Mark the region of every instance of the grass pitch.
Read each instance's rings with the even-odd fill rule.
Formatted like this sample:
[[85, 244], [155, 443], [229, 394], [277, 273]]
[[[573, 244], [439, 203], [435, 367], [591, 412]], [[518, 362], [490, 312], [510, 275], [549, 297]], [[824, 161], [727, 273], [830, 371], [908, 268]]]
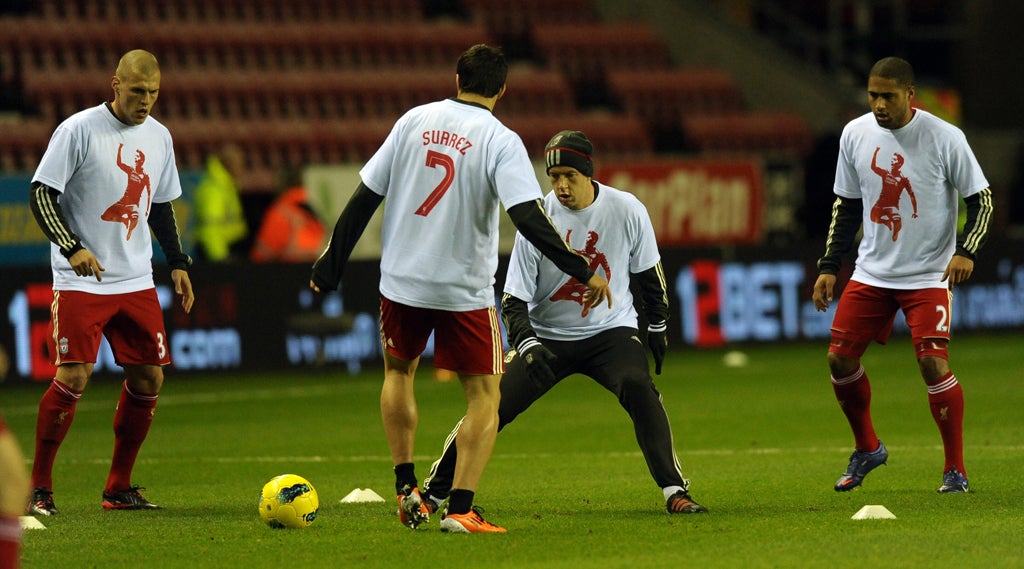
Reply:
[[[380, 369], [350, 377], [337, 370], [179, 377], [170, 369], [153, 428], [135, 469], [135, 483], [149, 487], [146, 496], [166, 510], [106, 513], [99, 504], [112, 447], [111, 419], [119, 388], [116, 378], [95, 378], [82, 400], [55, 469], [55, 500], [62, 514], [42, 521], [48, 529], [24, 533], [23, 567], [338, 567], [473, 566], [531, 568], [778, 567], [1021, 567], [1021, 480], [1024, 473], [1024, 336], [961, 336], [952, 343], [952, 365], [966, 393], [966, 459], [972, 494], [937, 495], [944, 458], [908, 338], [897, 338], [888, 346], [873, 346], [863, 360], [873, 385], [875, 426], [890, 450], [890, 462], [867, 477], [863, 487], [842, 495], [831, 490], [852, 452], [852, 437], [830, 391], [823, 344], [749, 346], [747, 367], [725, 368], [720, 350], [674, 349], [656, 381], [672, 420], [677, 449], [694, 498], [711, 510], [707, 516], [668, 515], [639, 453], [628, 418], [611, 395], [585, 377], [570, 377], [501, 433], [477, 496], [489, 519], [508, 528], [508, 535], [442, 535], [435, 520], [412, 532], [396, 521], [390, 460], [379, 416]], [[283, 472], [303, 475], [317, 488], [322, 504], [316, 524], [306, 530], [271, 530], [257, 518], [256, 498], [264, 482]], [[465, 405], [458, 383], [439, 383], [423, 368], [417, 387], [421, 416], [416, 470], [421, 479]], [[36, 407], [44, 385], [0, 387], [0, 406], [27, 453], [31, 453]], [[388, 500], [385, 504], [339, 504], [353, 488], [371, 488]], [[883, 504], [898, 517], [894, 520], [850, 520], [866, 504]]]

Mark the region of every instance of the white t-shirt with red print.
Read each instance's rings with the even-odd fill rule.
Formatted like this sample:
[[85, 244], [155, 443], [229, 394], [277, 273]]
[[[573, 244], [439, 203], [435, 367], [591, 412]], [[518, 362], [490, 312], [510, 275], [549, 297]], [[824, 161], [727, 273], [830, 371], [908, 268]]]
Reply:
[[948, 285], [940, 280], [955, 250], [959, 196], [968, 197], [988, 187], [988, 182], [962, 131], [925, 110], [917, 109], [908, 124], [898, 129], [887, 129], [878, 125], [872, 114], [868, 113], [848, 123], [841, 136], [834, 191], [838, 196], [863, 200], [863, 234], [852, 279], [873, 286], [898, 289], [944, 288]]
[[170, 131], [150, 115], [141, 125], [130, 126], [119, 121], [106, 103], [74, 114], [57, 127], [33, 177], [33, 182], [39, 182], [61, 192], [59, 203], [70, 228], [105, 269], [100, 283], [93, 277], [78, 277], [56, 245], [51, 243], [51, 262], [54, 290], [73, 290], [101, 294], [119, 294], [152, 288], [152, 240], [148, 224], [151, 204], [169, 202], [182, 195]]
[[581, 340], [615, 327], [638, 328], [638, 318], [630, 288], [630, 275], [648, 270], [661, 261], [654, 231], [647, 209], [634, 195], [599, 183], [595, 201], [585, 208], [578, 210], [570, 209], [559, 202], [553, 191], [543, 199], [546, 210], [568, 245], [590, 261], [590, 269], [607, 280], [615, 302], [610, 309], [605, 303], [592, 308], [582, 302], [587, 286], [561, 271], [521, 234], [517, 234], [503, 291], [527, 302], [531, 323], [538, 337], [559, 340]]

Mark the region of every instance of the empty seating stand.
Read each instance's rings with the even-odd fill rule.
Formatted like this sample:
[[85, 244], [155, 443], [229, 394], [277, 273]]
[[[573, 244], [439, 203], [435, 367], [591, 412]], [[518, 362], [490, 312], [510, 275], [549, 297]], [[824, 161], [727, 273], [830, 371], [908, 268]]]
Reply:
[[607, 82], [611, 97], [626, 114], [640, 117], [651, 125], [676, 125], [683, 116], [734, 113], [743, 109], [741, 90], [731, 75], [718, 68], [663, 68], [659, 69], [615, 69], [607, 72]]
[[207, 157], [229, 142], [237, 144], [243, 148], [250, 167], [272, 172], [288, 166], [307, 164], [358, 162], [366, 161], [379, 147], [387, 135], [393, 123], [392, 119], [284, 119], [280, 118], [254, 121], [219, 119], [180, 119], [164, 121], [174, 136], [176, 157], [182, 168], [201, 168]]
[[539, 159], [546, 141], [560, 129], [582, 129], [594, 141], [599, 157], [645, 158], [660, 150], [671, 152], [693, 150], [706, 154], [803, 154], [810, 145], [811, 133], [800, 117], [786, 113], [747, 113], [733, 77], [718, 69], [673, 67], [666, 43], [646, 23], [600, 23], [593, 0], [460, 0], [469, 21], [428, 18], [424, 0], [38, 0], [38, 10], [26, 15], [0, 17], [0, 83], [18, 86], [38, 115], [6, 130], [20, 135], [17, 145], [6, 136], [0, 149], [0, 169], [33, 170], [56, 124], [71, 114], [112, 98], [110, 80], [119, 57], [130, 48], [145, 48], [156, 54], [163, 70], [160, 100], [153, 113], [174, 134], [178, 163], [184, 168], [202, 168], [207, 157], [231, 141], [245, 149], [252, 179], [270, 180], [280, 168], [305, 164], [365, 161], [381, 144], [395, 119], [411, 107], [455, 95], [455, 60], [474, 43], [504, 44], [513, 61], [506, 94], [494, 114], [521, 135], [532, 157]]
[[682, 130], [691, 144], [703, 154], [749, 155], [754, 154], [797, 158], [806, 156], [813, 144], [813, 134], [802, 116], [793, 112], [777, 111], [751, 111], [722, 115], [697, 115], [685, 117], [682, 121]]
[[531, 40], [537, 49], [537, 55], [549, 65], [564, 72], [571, 81], [580, 81], [591, 84], [602, 84], [607, 71], [618, 69], [641, 69], [666, 68], [671, 65], [668, 48], [662, 39], [647, 25], [639, 23], [617, 23], [605, 24], [597, 23], [561, 22], [551, 23], [546, 21], [532, 25]]
[[462, 4], [473, 20], [484, 25], [511, 57], [531, 57], [531, 28], [535, 23], [558, 22], [567, 27], [583, 23], [595, 24], [598, 20], [593, 0], [463, 0]]
[[650, 133], [641, 120], [619, 114], [597, 113], [576, 113], [554, 117], [527, 116], [503, 118], [500, 113], [500, 109], [496, 109], [498, 115], [507, 126], [518, 133], [532, 158], [539, 160], [543, 159], [543, 150], [550, 138], [559, 131], [567, 129], [583, 131], [591, 140], [595, 147], [595, 155], [603, 159], [607, 157], [632, 158], [650, 156], [653, 151], [653, 145]]
[[233, 24], [240, 22], [380, 21], [411, 21], [423, 19], [422, 0], [216, 0], [39, 0], [41, 14], [48, 20], [107, 20], [132, 22], [177, 23], [218, 22]]
[[12, 118], [0, 120], [0, 154], [0, 172], [34, 172], [44, 152], [56, 125], [50, 121], [46, 120], [30, 118]]
[[[316, 119], [384, 117], [393, 120], [412, 107], [456, 95], [455, 72], [452, 67], [403, 69], [385, 68], [372, 72], [349, 69], [327, 73], [301, 69], [274, 72], [240, 69], [165, 68], [162, 72], [161, 93], [153, 115], [159, 119], [190, 118], [257, 120], [280, 118]], [[44, 117], [56, 122], [79, 110], [111, 99], [110, 69], [70, 69], [59, 73], [42, 73], [30, 75], [23, 84], [25, 92], [37, 106]], [[563, 76], [553, 72], [526, 68], [513, 70], [509, 75], [509, 90], [498, 106], [503, 115], [551, 115], [575, 112], [572, 95]]]
[[226, 26], [213, 20], [178, 26], [126, 25], [122, 22], [103, 20], [47, 21], [40, 18], [22, 18], [3, 22], [2, 50], [16, 50], [13, 59], [23, 74], [78, 69], [113, 68], [123, 53], [133, 48], [145, 48], [156, 54], [163, 67], [283, 70], [301, 68], [327, 71], [344, 68], [355, 68], [452, 66], [468, 45], [491, 41], [482, 25], [436, 22], [382, 23], [369, 26], [364, 23], [344, 22], [273, 23], [255, 22]]

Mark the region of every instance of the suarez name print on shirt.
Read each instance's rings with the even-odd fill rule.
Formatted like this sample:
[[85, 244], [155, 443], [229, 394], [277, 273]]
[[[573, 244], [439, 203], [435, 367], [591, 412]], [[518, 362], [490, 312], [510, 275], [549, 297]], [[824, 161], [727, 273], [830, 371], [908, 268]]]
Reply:
[[127, 231], [126, 240], [130, 240], [132, 233], [138, 224], [143, 190], [146, 192], [146, 203], [145, 216], [148, 217], [152, 194], [149, 175], [144, 171], [145, 155], [141, 150], [136, 150], [134, 166], [130, 166], [122, 160], [122, 152], [124, 145], [123, 143], [118, 146], [117, 165], [127, 176], [127, 183], [125, 191], [122, 197], [104, 211], [101, 217], [104, 221], [123, 223]]
[[909, 179], [903, 175], [901, 169], [905, 160], [901, 154], [893, 152], [889, 171], [877, 165], [877, 158], [881, 147], [876, 147], [872, 159], [871, 169], [882, 179], [882, 188], [878, 199], [871, 209], [870, 216], [871, 221], [884, 225], [892, 231], [892, 241], [896, 242], [902, 227], [902, 217], [900, 211], [900, 200], [904, 191], [908, 192], [913, 208], [912, 218], [918, 218], [917, 201]]
[[[612, 273], [605, 254], [596, 247], [599, 237], [598, 233], [594, 231], [588, 231], [587, 240], [582, 250], [573, 249], [587, 259], [590, 270], [596, 273], [599, 267], [604, 270], [606, 280], [610, 283], [612, 279]], [[582, 307], [581, 317], [587, 317], [591, 307], [584, 299], [587, 288], [585, 284], [581, 283], [575, 278], [571, 278], [553, 293], [549, 300], [554, 301], [566, 300], [579, 303]], [[565, 239], [565, 243], [571, 247], [571, 237], [572, 229], [567, 229]]]

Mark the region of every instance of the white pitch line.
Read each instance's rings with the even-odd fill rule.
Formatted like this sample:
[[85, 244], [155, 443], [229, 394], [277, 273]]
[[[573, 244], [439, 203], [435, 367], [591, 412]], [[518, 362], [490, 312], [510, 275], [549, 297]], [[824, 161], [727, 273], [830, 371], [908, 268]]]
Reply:
[[[228, 464], [263, 463], [354, 463], [389, 462], [392, 458], [387, 455], [313, 456], [266, 456], [208, 457], [202, 456], [173, 458], [140, 458], [136, 463], [149, 465], [211, 463]], [[694, 456], [725, 456], [799, 454], [845, 454], [850, 452], [849, 447], [806, 447], [802, 448], [710, 449], [695, 449], [678, 453], [684, 458]], [[569, 458], [637, 458], [642, 456], [639, 451], [619, 452], [589, 453], [582, 452], [566, 453], [493, 453], [491, 460], [564, 459]], [[996, 446], [975, 447], [973, 453], [988, 451], [1015, 453], [1024, 452], [1024, 445], [998, 445]], [[900, 452], [931, 451], [942, 451], [941, 445], [927, 446], [887, 446], [890, 450]], [[102, 458], [72, 459], [59, 461], [68, 464], [109, 464], [109, 457]], [[413, 458], [418, 462], [436, 461], [436, 456], [421, 455]]]
[[[238, 402], [309, 398], [337, 394], [342, 388], [338, 386], [326, 385], [308, 387], [288, 386], [251, 390], [228, 390], [205, 393], [178, 394], [170, 393], [174, 389], [165, 387], [159, 398], [159, 407], [188, 405], [217, 404]], [[101, 397], [90, 397], [88, 390], [76, 406], [76, 413], [100, 411], [113, 411], [118, 399], [105, 399]], [[6, 417], [38, 414], [38, 402], [27, 405], [16, 406], [3, 409]]]

